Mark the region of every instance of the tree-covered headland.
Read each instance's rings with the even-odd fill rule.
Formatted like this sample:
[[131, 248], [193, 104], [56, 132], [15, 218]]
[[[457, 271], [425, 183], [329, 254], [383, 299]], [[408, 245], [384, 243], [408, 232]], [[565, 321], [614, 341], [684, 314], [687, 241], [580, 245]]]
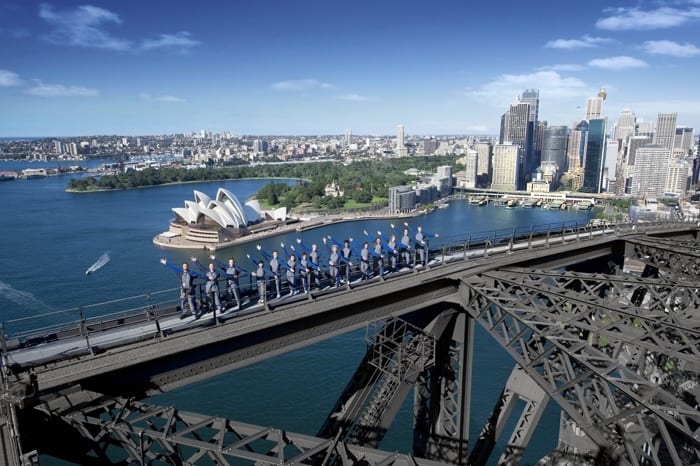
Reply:
[[[286, 206], [289, 210], [304, 204], [317, 209], [332, 209], [360, 206], [387, 200], [389, 187], [407, 184], [414, 181], [414, 177], [403, 173], [412, 167], [422, 172], [434, 173], [438, 166], [447, 165], [455, 166], [457, 156], [428, 156], [361, 160], [346, 164], [331, 161], [310, 163], [247, 165], [190, 169], [170, 167], [148, 168], [144, 170], [70, 180], [67, 191], [82, 192], [129, 189], [187, 182], [227, 180], [247, 178], [276, 178], [299, 179], [297, 183], [270, 182], [255, 195], [262, 204], [272, 207]], [[325, 196], [325, 187], [334, 182], [343, 196]]]

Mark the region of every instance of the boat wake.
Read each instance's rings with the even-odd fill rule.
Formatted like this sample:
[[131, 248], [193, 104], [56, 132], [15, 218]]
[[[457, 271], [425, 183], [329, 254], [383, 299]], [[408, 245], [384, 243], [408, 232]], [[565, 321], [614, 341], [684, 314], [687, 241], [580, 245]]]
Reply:
[[42, 301], [31, 293], [26, 291], [17, 290], [7, 283], [0, 281], [0, 296], [14, 303], [28, 308], [41, 309], [50, 312], [55, 310], [52, 307]]
[[101, 255], [99, 259], [86, 270], [85, 274], [88, 275], [98, 270], [104, 266], [110, 261], [110, 257], [109, 252], [106, 252]]

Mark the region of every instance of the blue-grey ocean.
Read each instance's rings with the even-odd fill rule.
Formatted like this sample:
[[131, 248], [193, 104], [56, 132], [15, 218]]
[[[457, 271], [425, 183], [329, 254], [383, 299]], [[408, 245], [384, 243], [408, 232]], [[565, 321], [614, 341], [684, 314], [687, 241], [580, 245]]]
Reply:
[[[218, 187], [225, 187], [244, 200], [253, 194], [269, 180], [248, 180], [174, 185], [125, 191], [82, 194], [64, 192], [70, 175], [0, 182], [0, 198], [4, 207], [0, 224], [0, 317], [3, 322], [173, 288], [177, 287], [177, 277], [158, 262], [163, 256], [176, 264], [188, 260], [192, 253], [163, 250], [152, 244], [152, 237], [167, 229], [173, 207], [184, 207], [184, 200], [192, 200], [195, 189], [214, 196]], [[150, 399], [155, 404], [175, 405], [183, 409], [311, 435], [315, 434], [363, 356], [365, 349], [364, 330], [348, 334]], [[498, 208], [491, 205], [480, 207], [456, 199], [448, 208], [408, 220], [412, 226], [422, 225], [426, 231], [440, 234], [443, 239], [453, 235], [536, 224], [589, 221], [590, 212]], [[473, 441], [486, 420], [513, 365], [510, 357], [477, 325], [472, 392], [471, 437]], [[388, 231], [390, 220], [373, 220], [332, 225], [303, 233], [304, 243], [319, 242], [323, 236], [364, 238], [364, 232]], [[533, 464], [556, 445], [559, 410], [551, 403], [526, 453], [523, 464]], [[410, 395], [381, 446], [384, 450], [408, 453], [411, 447], [412, 399]], [[246, 253], [256, 254], [254, 243], [218, 252], [220, 258], [234, 256], [239, 264], [251, 269]], [[260, 241], [267, 251], [279, 246], [280, 241], [293, 242], [298, 235], [291, 234]], [[49, 324], [40, 318], [6, 324], [9, 333], [23, 326]], [[111, 260], [88, 276], [84, 272], [106, 252]], [[0, 161], [0, 171], [40, 165]], [[66, 464], [53, 458], [42, 458], [42, 464]], [[195, 254], [204, 262], [209, 254], [202, 251]], [[74, 311], [67, 311], [66, 318], [75, 316]], [[63, 312], [50, 318], [62, 318]]]

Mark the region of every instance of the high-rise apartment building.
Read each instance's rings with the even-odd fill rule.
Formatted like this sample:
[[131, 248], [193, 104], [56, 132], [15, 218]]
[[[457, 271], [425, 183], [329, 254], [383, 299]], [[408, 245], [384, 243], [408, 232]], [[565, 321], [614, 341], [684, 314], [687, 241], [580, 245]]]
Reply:
[[659, 113], [658, 116], [654, 140], [654, 144], [670, 149], [673, 148], [676, 132], [676, 127], [677, 113]]
[[605, 159], [606, 137], [606, 119], [602, 118], [593, 118], [588, 121], [588, 133], [584, 161], [584, 171], [583, 184], [580, 190], [581, 192], [600, 193], [603, 188], [602, 184], [603, 178], [603, 170]]
[[389, 188], [389, 212], [393, 214], [396, 213], [406, 213], [416, 208], [416, 191], [408, 186], [396, 186]]
[[351, 145], [352, 141], [352, 130], [350, 129], [345, 129], [344, 134], [344, 145], [345, 147], [349, 147]]
[[405, 131], [403, 125], [397, 125], [397, 134], [396, 149], [397, 155], [402, 156], [407, 156], [407, 150], [405, 146]]
[[671, 149], [657, 144], [652, 144], [638, 148], [635, 152], [635, 161], [632, 178], [630, 195], [640, 197], [646, 195], [661, 195], [665, 192], [668, 178]]
[[478, 158], [479, 153], [475, 150], [469, 149], [471, 150], [467, 150], [465, 158], [465, 176], [462, 185], [467, 188], [475, 188], [477, 180]]
[[512, 143], [506, 143], [502, 144], [498, 144], [493, 147], [493, 168], [491, 189], [497, 190], [512, 191], [518, 189], [518, 181], [520, 177], [520, 165], [519, 161], [521, 158], [522, 150], [520, 146]]
[[567, 154], [568, 126], [551, 126], [544, 129], [541, 157], [541, 163], [550, 162], [555, 163], [560, 173], [567, 169]]

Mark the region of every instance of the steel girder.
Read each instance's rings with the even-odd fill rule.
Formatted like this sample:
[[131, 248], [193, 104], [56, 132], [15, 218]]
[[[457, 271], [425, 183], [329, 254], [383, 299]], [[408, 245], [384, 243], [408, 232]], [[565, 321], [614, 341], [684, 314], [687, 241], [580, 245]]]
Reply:
[[[652, 316], [645, 315], [644, 309], [623, 310], [585, 292], [578, 294], [575, 289], [558, 286], [549, 273], [531, 280], [532, 272], [523, 273], [510, 270], [489, 272], [479, 277], [464, 280], [469, 303], [467, 309], [586, 433], [601, 450], [603, 455], [617, 456], [625, 464], [674, 464], [679, 466], [700, 459], [700, 443], [698, 439], [700, 414], [677, 396], [644, 376], [649, 374], [639, 370], [647, 360], [665, 356], [667, 351], [690, 366], [698, 362], [697, 351], [698, 331], [658, 321]], [[697, 372], [687, 371], [684, 375], [697, 379]]]
[[468, 458], [472, 373], [473, 355], [473, 324], [465, 313], [455, 313], [450, 320], [448, 330], [439, 340], [435, 364], [421, 373], [416, 383], [414, 402], [414, 433], [413, 450], [415, 455], [455, 465], [468, 464]]
[[262, 427], [221, 418], [181, 411], [174, 407], [164, 407], [123, 399], [105, 399], [98, 403], [82, 408], [49, 413], [60, 417], [73, 428], [77, 428], [85, 437], [93, 441], [96, 449], [105, 443], [119, 445], [127, 455], [124, 461], [150, 465], [163, 464], [188, 465], [214, 462], [223, 466], [243, 462], [264, 465], [306, 465], [321, 464], [333, 455], [336, 464], [349, 465], [363, 464], [379, 466], [438, 466], [438, 463], [405, 455], [380, 451], [344, 443], [338, 439], [324, 439], [287, 432], [279, 429]]
[[677, 279], [684, 279], [696, 282], [700, 281], [700, 244], [696, 241], [677, 241], [649, 237], [647, 238], [631, 238], [626, 240], [628, 249], [626, 254]]

